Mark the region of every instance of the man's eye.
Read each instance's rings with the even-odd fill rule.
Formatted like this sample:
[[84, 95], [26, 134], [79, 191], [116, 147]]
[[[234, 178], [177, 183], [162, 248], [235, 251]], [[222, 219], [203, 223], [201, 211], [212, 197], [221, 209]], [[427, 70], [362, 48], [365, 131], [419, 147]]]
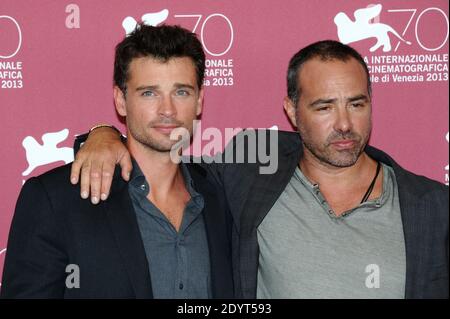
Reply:
[[357, 108], [365, 106], [364, 105], [364, 104], [360, 102], [356, 102], [351, 104], [353, 108], [354, 107]]
[[328, 106], [321, 106], [316, 109], [318, 111], [326, 111], [330, 109], [330, 107]]
[[190, 95], [190, 92], [186, 90], [177, 90], [176, 93], [176, 95], [181, 96], [186, 96]]
[[155, 95], [153, 91], [144, 91], [142, 94], [142, 96], [154, 96]]

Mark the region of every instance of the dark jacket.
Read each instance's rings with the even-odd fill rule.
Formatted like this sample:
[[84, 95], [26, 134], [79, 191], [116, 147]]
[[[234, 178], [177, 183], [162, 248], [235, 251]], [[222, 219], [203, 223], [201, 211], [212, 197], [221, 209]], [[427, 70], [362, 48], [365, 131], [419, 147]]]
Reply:
[[[40, 176], [31, 178], [25, 183], [18, 199], [9, 237], [4, 269], [1, 298], [152, 298], [152, 289], [148, 263], [132, 203], [128, 191], [128, 184], [122, 180], [118, 168], [113, 181], [109, 199], [97, 205], [92, 205], [90, 201], [81, 199], [78, 185], [74, 186], [69, 183], [70, 166], [66, 165], [55, 169]], [[230, 217], [222, 190], [208, 180], [207, 172], [196, 164], [186, 164], [198, 191], [203, 195], [205, 202], [203, 211], [210, 255], [212, 293], [214, 298], [233, 298], [233, 284], [231, 262], [230, 229]], [[78, 265], [80, 272], [80, 288], [67, 288], [65, 281], [71, 273], [66, 273], [66, 267], [70, 264]]]

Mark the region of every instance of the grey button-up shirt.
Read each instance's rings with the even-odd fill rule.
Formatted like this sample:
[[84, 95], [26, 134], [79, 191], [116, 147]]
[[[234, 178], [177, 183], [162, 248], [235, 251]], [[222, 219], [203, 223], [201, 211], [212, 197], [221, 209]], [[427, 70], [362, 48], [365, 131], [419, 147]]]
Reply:
[[136, 213], [138, 225], [140, 230], [149, 266], [153, 294], [154, 298], [178, 298], [182, 299], [211, 298], [210, 265], [208, 245], [203, 214], [204, 200], [202, 196], [195, 191], [193, 181], [184, 163], [180, 163], [187, 189], [191, 197], [184, 210], [181, 226], [178, 233], [163, 213], [146, 197], [151, 189], [137, 163], [133, 160], [133, 169], [129, 185], [129, 193]]

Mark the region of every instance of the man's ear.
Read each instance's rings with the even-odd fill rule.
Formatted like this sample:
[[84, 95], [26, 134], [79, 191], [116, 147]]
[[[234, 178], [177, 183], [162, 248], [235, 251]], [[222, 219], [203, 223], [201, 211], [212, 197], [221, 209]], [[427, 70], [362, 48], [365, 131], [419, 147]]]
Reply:
[[284, 109], [291, 123], [294, 127], [297, 127], [296, 118], [297, 107], [290, 98], [286, 96], [284, 99], [283, 104]]
[[202, 87], [199, 92], [198, 97], [196, 111], [196, 116], [198, 116], [202, 113], [204, 97], [204, 91], [203, 87]]
[[114, 98], [115, 106], [117, 111], [121, 116], [126, 117], [127, 114], [126, 109], [126, 103], [124, 94], [121, 89], [117, 86], [114, 86], [113, 93], [114, 91]]

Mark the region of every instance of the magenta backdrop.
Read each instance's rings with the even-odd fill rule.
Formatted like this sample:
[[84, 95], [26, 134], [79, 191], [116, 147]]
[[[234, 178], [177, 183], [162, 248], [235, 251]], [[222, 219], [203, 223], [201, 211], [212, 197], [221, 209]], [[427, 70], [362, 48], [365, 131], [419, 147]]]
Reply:
[[[321, 39], [358, 40], [351, 43], [367, 60], [374, 78], [373, 118], [374, 124], [371, 144], [386, 151], [406, 168], [444, 183], [448, 183], [448, 112], [449, 108], [448, 67], [449, 4], [447, 0], [399, 1], [394, 0], [373, 2], [363, 1], [238, 0], [110, 1], [78, 0], [74, 1], [40, 0], [0, 0], [0, 104], [2, 111], [0, 130], [3, 147], [0, 153], [4, 164], [1, 170], [2, 198], [0, 205], [0, 275], [2, 270], [8, 233], [17, 197], [24, 180], [71, 160], [73, 136], [100, 122], [112, 123], [123, 129], [115, 113], [112, 101], [113, 46], [126, 34], [121, 23], [128, 15], [139, 21], [145, 13], [168, 13], [166, 23], [183, 25], [200, 35], [207, 54], [209, 65], [202, 128], [271, 127], [275, 125], [281, 130], [292, 130], [281, 106], [286, 90], [285, 75], [289, 58], [303, 46]], [[358, 16], [358, 25], [338, 22], [340, 34], [334, 20], [338, 12], [354, 20], [354, 10], [371, 7], [382, 4], [381, 13], [369, 22]], [[411, 44], [405, 44], [392, 33], [386, 34], [389, 26]], [[372, 52], [368, 50], [376, 43], [378, 38], [385, 45]], [[40, 146], [42, 134], [60, 132], [46, 136], [44, 146]]]

